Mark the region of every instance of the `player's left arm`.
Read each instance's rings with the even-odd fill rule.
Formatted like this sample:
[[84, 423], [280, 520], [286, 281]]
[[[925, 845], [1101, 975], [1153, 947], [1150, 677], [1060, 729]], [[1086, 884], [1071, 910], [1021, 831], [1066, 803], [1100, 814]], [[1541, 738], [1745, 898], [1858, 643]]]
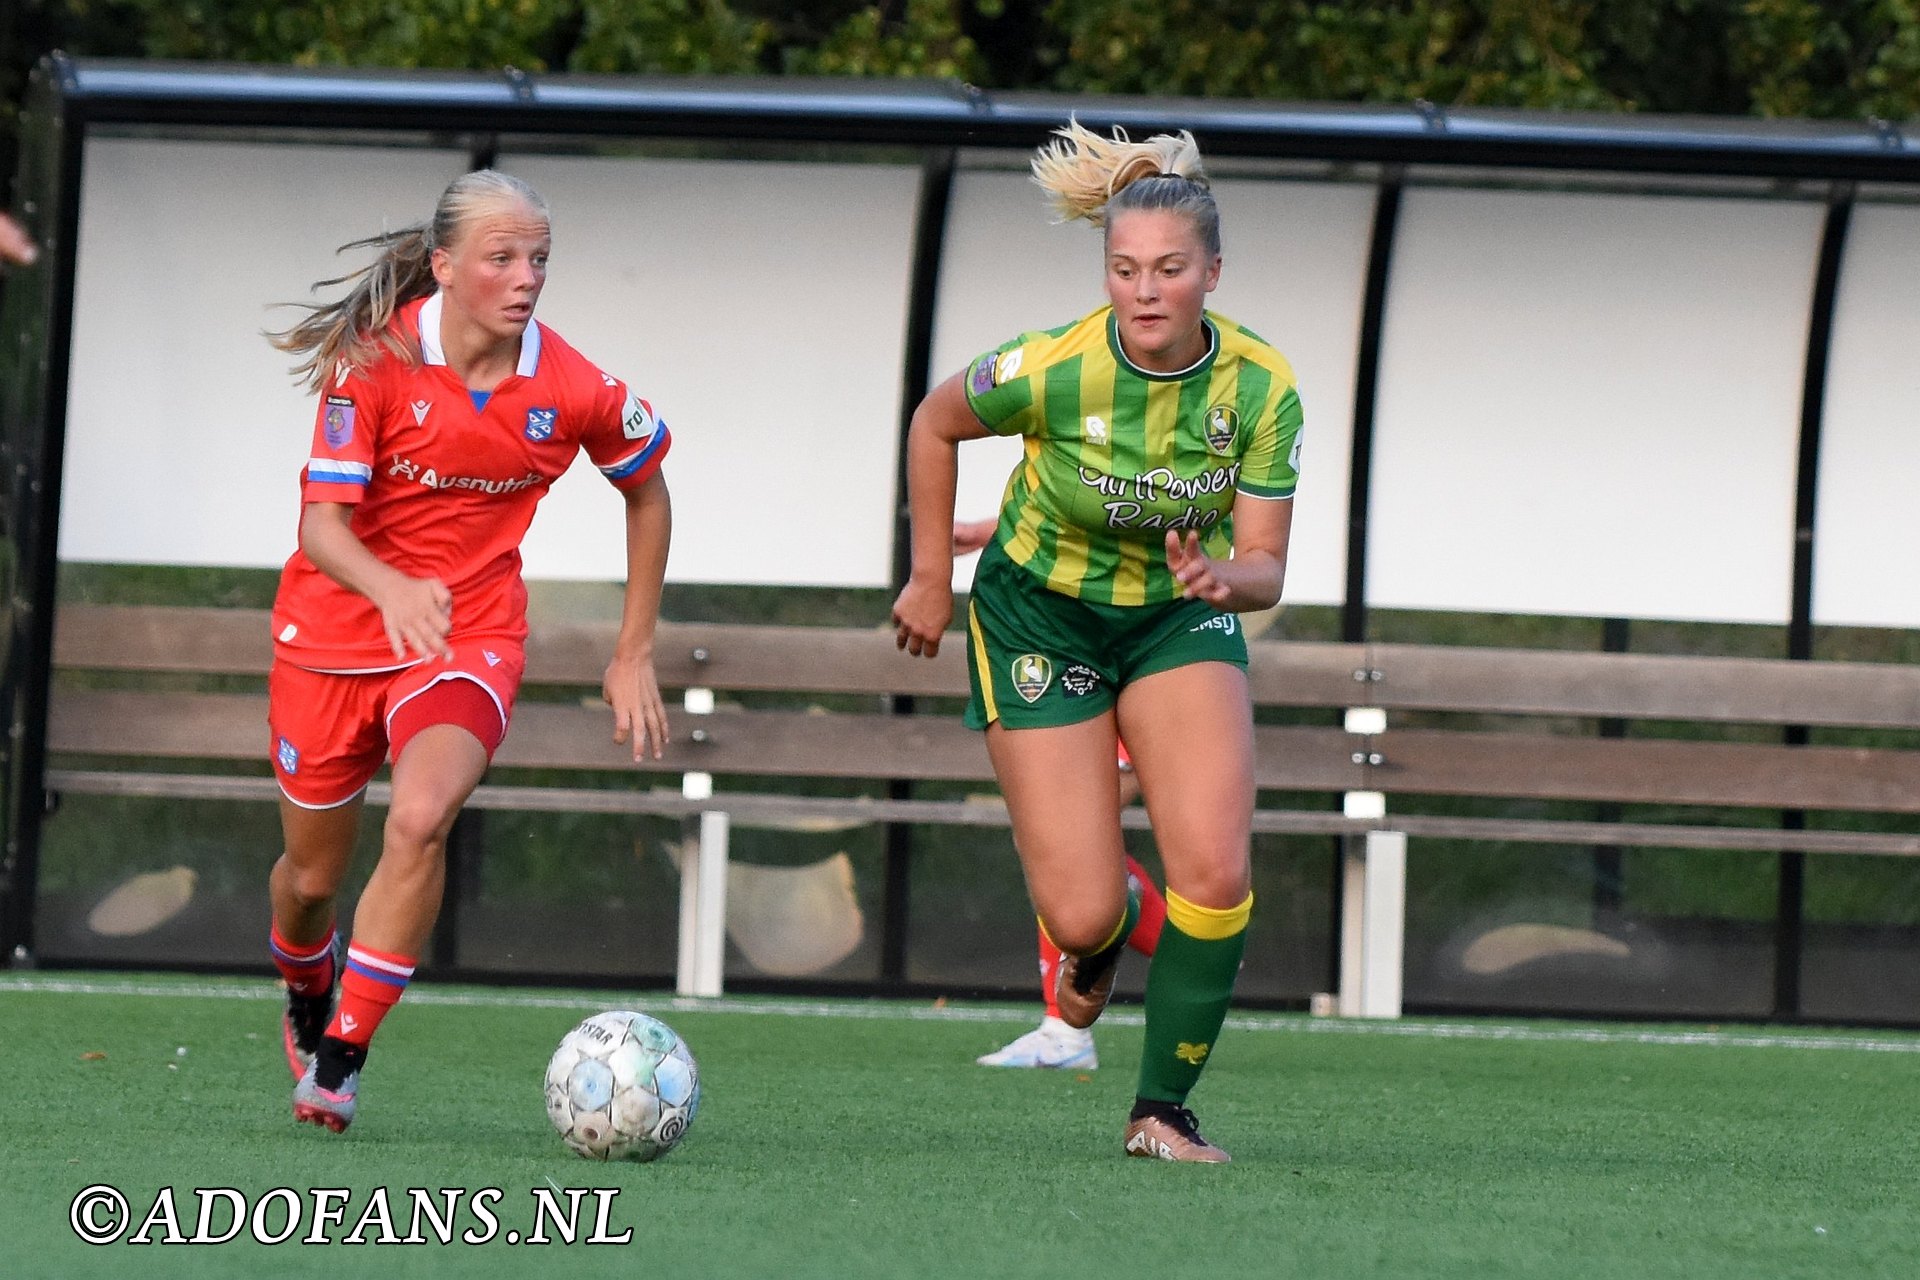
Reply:
[[625, 491], [626, 583], [619, 635], [603, 681], [603, 697], [614, 713], [616, 743], [632, 742], [634, 761], [641, 761], [650, 747], [653, 758], [659, 759], [668, 738], [666, 714], [654, 667], [654, 645], [672, 525], [670, 496], [662, 473], [656, 469], [644, 482]]
[[1216, 559], [1203, 553], [1199, 533], [1190, 531], [1183, 540], [1178, 530], [1169, 530], [1166, 536], [1168, 564], [1187, 598], [1199, 598], [1227, 612], [1252, 612], [1269, 608], [1278, 603], [1283, 590], [1293, 508], [1292, 498], [1275, 499], [1258, 497], [1243, 492], [1236, 496], [1233, 506], [1233, 551], [1230, 559]]

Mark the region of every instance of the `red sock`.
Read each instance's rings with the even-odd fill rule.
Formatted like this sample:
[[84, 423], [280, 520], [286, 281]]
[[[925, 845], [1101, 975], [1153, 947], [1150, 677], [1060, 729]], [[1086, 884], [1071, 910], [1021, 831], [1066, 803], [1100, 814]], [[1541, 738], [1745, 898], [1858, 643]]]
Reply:
[[1154, 954], [1167, 914], [1166, 900], [1143, 867], [1129, 855], [1125, 862], [1130, 876], [1140, 886], [1141, 908], [1137, 924], [1127, 939], [1127, 945], [1137, 952], [1150, 957]]
[[317, 996], [325, 994], [330, 988], [334, 979], [332, 949], [337, 937], [331, 921], [321, 942], [300, 944], [289, 942], [280, 931], [276, 920], [270, 928], [270, 952], [277, 968], [290, 991], [300, 996]]
[[377, 951], [354, 942], [348, 948], [346, 970], [341, 980], [339, 1005], [326, 1034], [363, 1047], [368, 1044], [381, 1021], [401, 997], [413, 972], [416, 958]]
[[1058, 971], [1063, 957], [1058, 948], [1054, 946], [1043, 928], [1038, 930], [1039, 967], [1046, 1015], [1056, 1019], [1061, 1017], [1056, 995]]

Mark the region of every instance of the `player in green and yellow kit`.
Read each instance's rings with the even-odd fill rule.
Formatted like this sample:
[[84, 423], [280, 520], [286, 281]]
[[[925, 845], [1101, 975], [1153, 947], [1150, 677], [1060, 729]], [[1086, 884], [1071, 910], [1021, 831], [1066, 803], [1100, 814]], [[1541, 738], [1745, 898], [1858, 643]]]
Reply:
[[899, 644], [914, 654], [935, 654], [953, 612], [951, 535], [959, 442], [995, 433], [1023, 435], [1026, 453], [1009, 480], [995, 534], [976, 571], [966, 634], [973, 691], [966, 721], [984, 730], [1040, 924], [1065, 955], [1057, 991], [1063, 1019], [1084, 1028], [1100, 1015], [1140, 904], [1128, 894], [1115, 787], [1116, 738], [1124, 736], [1146, 799], [1167, 876], [1167, 920], [1148, 973], [1144, 1058], [1124, 1144], [1129, 1155], [1224, 1163], [1185, 1105], [1224, 1023], [1251, 913], [1250, 832], [1254, 793], [1246, 643], [1235, 614], [1274, 606], [1284, 577], [1302, 419], [1288, 363], [1254, 334], [1203, 307], [1221, 272], [1218, 213], [1190, 134], [1105, 138], [1073, 123], [1035, 157], [1034, 174], [1065, 216], [1105, 227], [1107, 305], [1060, 329], [1024, 333], [937, 386], [916, 410], [907, 442], [914, 567], [893, 611]]

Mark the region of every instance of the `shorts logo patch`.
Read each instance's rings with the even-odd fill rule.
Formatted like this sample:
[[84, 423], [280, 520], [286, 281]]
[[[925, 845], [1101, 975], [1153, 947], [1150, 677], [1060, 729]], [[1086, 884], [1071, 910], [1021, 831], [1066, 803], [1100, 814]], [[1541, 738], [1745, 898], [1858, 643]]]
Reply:
[[1237, 629], [1237, 619], [1234, 614], [1222, 613], [1187, 629], [1189, 634], [1211, 630], [1218, 630], [1229, 636], [1234, 635]]
[[1231, 447], [1238, 431], [1238, 416], [1235, 410], [1225, 405], [1214, 405], [1207, 411], [1204, 421], [1204, 432], [1207, 445], [1215, 454], [1226, 454]]
[[1075, 663], [1064, 668], [1059, 677], [1063, 691], [1070, 697], [1082, 697], [1094, 691], [1099, 686], [1101, 678], [1099, 672], [1084, 664]]
[[993, 389], [995, 382], [994, 374], [996, 359], [995, 354], [989, 353], [977, 359], [970, 372], [968, 382], [969, 390], [976, 396], [985, 394]]
[[356, 414], [354, 401], [346, 397], [328, 395], [325, 400], [326, 406], [324, 414], [324, 437], [329, 447], [338, 449], [352, 441]]
[[546, 441], [553, 436], [557, 410], [553, 408], [533, 408], [528, 411], [525, 429], [525, 435], [528, 440], [536, 442]]
[[1015, 659], [1010, 668], [1010, 675], [1016, 691], [1029, 704], [1035, 702], [1051, 684], [1053, 673], [1050, 660], [1039, 654], [1025, 654]]
[[490, 650], [483, 650], [483, 655], [489, 667], [497, 666], [500, 660], [497, 654]]
[[296, 747], [283, 736], [278, 739], [277, 748], [277, 759], [282, 771], [289, 775], [298, 774], [299, 753]]

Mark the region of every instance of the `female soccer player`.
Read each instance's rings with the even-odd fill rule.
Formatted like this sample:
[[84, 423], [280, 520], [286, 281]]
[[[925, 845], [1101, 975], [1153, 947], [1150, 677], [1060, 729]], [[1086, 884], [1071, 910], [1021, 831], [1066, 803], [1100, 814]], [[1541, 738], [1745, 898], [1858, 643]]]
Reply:
[[[271, 872], [272, 953], [289, 991], [283, 1027], [296, 1119], [342, 1132], [354, 1118], [359, 1078], [373, 1033], [403, 992], [440, 909], [447, 833], [505, 734], [522, 673], [527, 599], [518, 550], [539, 499], [583, 449], [625, 499], [626, 588], [622, 623], [603, 685], [618, 741], [659, 757], [667, 728], [651, 655], [672, 520], [661, 464], [671, 439], [651, 407], [533, 318], [547, 274], [551, 237], [548, 207], [530, 186], [505, 174], [481, 169], [451, 183], [429, 223], [347, 246], [378, 245], [378, 260], [360, 272], [316, 286], [350, 283], [350, 291], [271, 340], [305, 361], [295, 369], [321, 394], [311, 458], [303, 472], [299, 547], [285, 565], [272, 617], [275, 652], [269, 680], [271, 753], [281, 790], [285, 851]], [[393, 785], [379, 861], [359, 900], [343, 962], [335, 929], [336, 897], [349, 863], [368, 781], [390, 753]]]
[[907, 442], [914, 568], [892, 611], [899, 644], [913, 654], [935, 654], [952, 613], [951, 540], [959, 442], [995, 433], [1024, 435], [1027, 444], [972, 587], [967, 640], [973, 691], [966, 720], [984, 731], [1041, 927], [1066, 956], [1056, 988], [1064, 1021], [1084, 1028], [1099, 1015], [1112, 989], [1114, 965], [1140, 913], [1128, 890], [1112, 770], [1119, 736], [1131, 751], [1166, 870], [1168, 917], [1148, 974], [1143, 1065], [1123, 1144], [1129, 1155], [1224, 1163], [1185, 1105], [1223, 1026], [1251, 912], [1250, 831], [1254, 790], [1246, 644], [1235, 613], [1274, 606], [1283, 584], [1302, 419], [1290, 366], [1258, 337], [1203, 307], [1221, 272], [1218, 212], [1190, 134], [1104, 138], [1073, 122], [1036, 156], [1032, 170], [1063, 216], [1104, 227], [1107, 305], [1055, 330], [1023, 333], [936, 387], [916, 410]]

